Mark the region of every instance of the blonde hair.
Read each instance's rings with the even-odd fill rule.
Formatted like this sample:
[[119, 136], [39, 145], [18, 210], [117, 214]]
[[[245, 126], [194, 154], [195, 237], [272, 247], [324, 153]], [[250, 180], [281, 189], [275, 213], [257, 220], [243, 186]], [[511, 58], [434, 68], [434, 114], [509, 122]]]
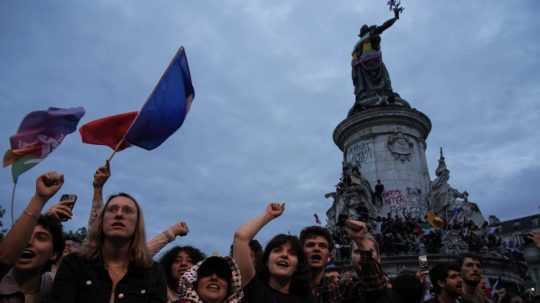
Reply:
[[103, 220], [106, 209], [111, 200], [117, 197], [124, 197], [129, 199], [134, 202], [137, 210], [137, 218], [136, 227], [130, 243], [129, 251], [130, 255], [129, 257], [130, 262], [134, 262], [137, 267], [150, 268], [153, 262], [146, 245], [145, 228], [143, 213], [136, 199], [126, 193], [121, 192], [110, 196], [105, 204], [100, 211], [99, 215], [90, 227], [89, 233], [82, 250], [80, 254], [90, 260], [94, 260], [102, 257], [102, 250], [105, 238], [103, 230]]

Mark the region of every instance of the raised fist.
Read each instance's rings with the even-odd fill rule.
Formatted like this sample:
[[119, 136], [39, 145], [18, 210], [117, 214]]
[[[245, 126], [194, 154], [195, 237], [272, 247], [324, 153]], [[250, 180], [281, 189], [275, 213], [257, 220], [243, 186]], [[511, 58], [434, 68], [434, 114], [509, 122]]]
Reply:
[[368, 231], [367, 225], [364, 222], [356, 220], [351, 219], [347, 219], [345, 223], [345, 229], [349, 237], [353, 240], [359, 240], [364, 239]]
[[269, 203], [266, 209], [266, 215], [270, 217], [272, 219], [274, 219], [282, 215], [285, 209], [285, 203]]
[[62, 186], [64, 182], [64, 178], [62, 174], [53, 171], [44, 174], [38, 177], [36, 181], [36, 195], [46, 200], [50, 199]]
[[168, 232], [176, 237], [179, 236], [184, 236], [188, 234], [189, 233], [189, 229], [187, 224], [184, 222], [179, 222], [173, 225], [168, 228]]
[[96, 187], [103, 187], [106, 182], [110, 176], [110, 168], [109, 161], [107, 160], [105, 165], [97, 169], [94, 175], [93, 186]]

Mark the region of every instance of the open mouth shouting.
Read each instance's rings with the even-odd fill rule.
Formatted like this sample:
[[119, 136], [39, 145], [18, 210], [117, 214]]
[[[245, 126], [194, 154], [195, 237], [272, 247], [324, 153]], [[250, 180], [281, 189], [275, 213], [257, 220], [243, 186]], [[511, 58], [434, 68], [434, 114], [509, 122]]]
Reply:
[[322, 256], [318, 254], [314, 254], [310, 256], [310, 260], [314, 263], [320, 263], [322, 260]]
[[285, 259], [281, 259], [276, 262], [276, 265], [281, 268], [288, 269], [290, 265], [288, 261]]
[[36, 255], [36, 253], [30, 249], [27, 248], [23, 250], [20, 256], [20, 259], [22, 259], [26, 260], [34, 258]]

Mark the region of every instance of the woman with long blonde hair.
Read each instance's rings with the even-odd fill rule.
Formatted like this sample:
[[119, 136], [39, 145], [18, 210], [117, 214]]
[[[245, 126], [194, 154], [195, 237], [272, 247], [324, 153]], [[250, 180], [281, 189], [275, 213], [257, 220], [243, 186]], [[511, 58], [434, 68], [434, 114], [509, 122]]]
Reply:
[[142, 211], [135, 198], [125, 193], [119, 193], [109, 198], [91, 227], [88, 239], [80, 254], [72, 254], [64, 258], [56, 276], [52, 294], [54, 302], [129, 302], [133, 301], [142, 302], [166, 302], [166, 282], [159, 266], [152, 261], [146, 245], [144, 221]]

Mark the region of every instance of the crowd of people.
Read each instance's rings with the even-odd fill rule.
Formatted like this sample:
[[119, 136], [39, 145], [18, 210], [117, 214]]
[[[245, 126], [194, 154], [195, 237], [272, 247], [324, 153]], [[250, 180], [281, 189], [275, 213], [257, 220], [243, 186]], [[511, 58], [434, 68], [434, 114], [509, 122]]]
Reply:
[[524, 242], [514, 241], [503, 241], [499, 233], [499, 229], [490, 226], [486, 223], [478, 227], [471, 219], [464, 222], [455, 222], [436, 228], [423, 219], [405, 215], [403, 216], [389, 216], [381, 218], [376, 218], [374, 234], [381, 248], [381, 255], [400, 255], [447, 254], [460, 254], [466, 251], [484, 255], [490, 255], [496, 257], [503, 257], [516, 262], [524, 262], [523, 254], [521, 253]]
[[[333, 238], [327, 229], [318, 225], [305, 227], [298, 236], [287, 234], [276, 234], [263, 248], [255, 237], [268, 223], [279, 218], [285, 211], [285, 203], [269, 203], [259, 215], [239, 226], [235, 233], [230, 256], [207, 256], [195, 246], [176, 246], [163, 253], [159, 261], [153, 258], [170, 242], [189, 233], [188, 225], [183, 222], [176, 223], [149, 241], [145, 237], [145, 222], [142, 207], [134, 197], [126, 193], [118, 193], [103, 200], [103, 187], [110, 175], [110, 168], [108, 164], [96, 170], [93, 183], [94, 193], [86, 237], [82, 243], [76, 237], [65, 239], [61, 223], [72, 218], [72, 201], [62, 200], [44, 212], [45, 205], [60, 189], [64, 182], [62, 174], [53, 171], [37, 177], [35, 193], [22, 213], [0, 244], [0, 302], [168, 302], [191, 303], [238, 303], [243, 302], [282, 303], [425, 302], [469, 302], [482, 303], [525, 302], [526, 298], [510, 289], [498, 288], [492, 297], [482, 290], [481, 260], [475, 255], [463, 255], [460, 264], [439, 264], [427, 271], [405, 272], [389, 279], [381, 267], [381, 249], [389, 249], [383, 240], [381, 248], [365, 222], [348, 219], [343, 227], [352, 243], [351, 270], [343, 271], [331, 265], [334, 248]], [[408, 226], [407, 233], [417, 233], [417, 225], [408, 221], [402, 222], [386, 221], [382, 229], [391, 233], [399, 224]], [[391, 249], [415, 251], [409, 247], [392, 244]], [[540, 233], [530, 236], [540, 248]]]

